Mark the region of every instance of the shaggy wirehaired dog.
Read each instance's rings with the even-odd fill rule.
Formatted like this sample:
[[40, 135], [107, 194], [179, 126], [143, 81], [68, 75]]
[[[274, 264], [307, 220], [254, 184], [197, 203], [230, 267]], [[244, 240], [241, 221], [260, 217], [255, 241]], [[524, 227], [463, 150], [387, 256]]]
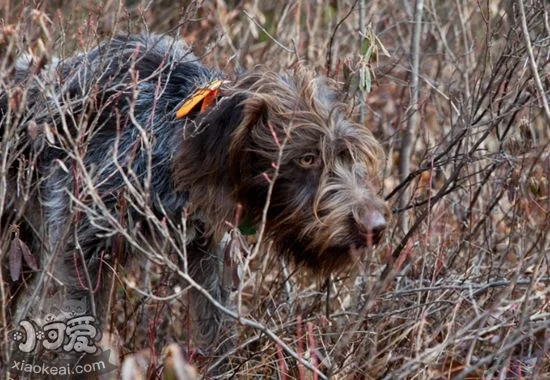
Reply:
[[[0, 114], [2, 145], [10, 147], [6, 200], [1, 228], [11, 227], [39, 261], [40, 272], [18, 315], [33, 312], [42, 297], [48, 297], [48, 281], [70, 299], [86, 298], [95, 313], [106, 301], [95, 289], [102, 288], [114, 265], [142, 251], [158, 261], [165, 251], [178, 252], [182, 272], [187, 273], [215, 299], [222, 301], [223, 237], [238, 224], [256, 229], [273, 244], [271, 250], [324, 277], [353, 263], [355, 253], [377, 243], [386, 226], [388, 208], [376, 194], [376, 180], [383, 151], [368, 129], [350, 120], [349, 110], [340, 103], [330, 82], [298, 67], [279, 74], [262, 67], [226, 80], [223, 75], [202, 65], [185, 44], [164, 36], [120, 36], [76, 56], [43, 66], [31, 60], [20, 59], [14, 67], [15, 80], [0, 92]], [[219, 309], [195, 290], [191, 308], [199, 324], [197, 340], [209, 343], [215, 338], [221, 318]], [[21, 195], [26, 182], [31, 184], [29, 194]]]

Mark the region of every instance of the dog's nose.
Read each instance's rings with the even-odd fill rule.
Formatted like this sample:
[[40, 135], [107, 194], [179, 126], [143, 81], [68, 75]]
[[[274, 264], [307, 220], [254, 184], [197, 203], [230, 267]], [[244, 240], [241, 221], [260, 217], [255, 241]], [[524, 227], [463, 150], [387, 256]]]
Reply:
[[386, 228], [387, 224], [386, 219], [382, 213], [376, 210], [372, 210], [365, 213], [358, 222], [358, 226], [361, 233], [365, 235], [367, 245], [377, 244], [380, 240]]

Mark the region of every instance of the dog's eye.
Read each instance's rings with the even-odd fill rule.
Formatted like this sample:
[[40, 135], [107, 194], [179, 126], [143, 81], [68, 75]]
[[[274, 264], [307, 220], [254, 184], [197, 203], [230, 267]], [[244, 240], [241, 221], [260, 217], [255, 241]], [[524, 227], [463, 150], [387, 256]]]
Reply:
[[302, 156], [298, 159], [298, 164], [304, 168], [309, 168], [317, 165], [318, 158], [314, 153], [309, 153]]

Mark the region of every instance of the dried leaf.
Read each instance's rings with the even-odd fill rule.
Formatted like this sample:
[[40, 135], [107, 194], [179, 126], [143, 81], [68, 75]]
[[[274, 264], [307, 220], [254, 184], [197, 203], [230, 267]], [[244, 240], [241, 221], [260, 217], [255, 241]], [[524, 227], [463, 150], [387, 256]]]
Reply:
[[9, 257], [9, 264], [10, 276], [13, 282], [19, 279], [21, 273], [22, 259], [22, 254], [21, 247], [18, 243], [19, 238], [14, 238], [10, 244]]
[[381, 51], [383, 55], [389, 58], [391, 57], [390, 53], [388, 51], [377, 36], [375, 34], [374, 36], [376, 43], [377, 46]]
[[375, 50], [375, 49], [372, 45], [368, 47], [363, 55], [363, 58], [366, 63], [371, 63], [371, 59]]
[[12, 281], [16, 281], [20, 278], [21, 274], [22, 263], [23, 259], [25, 262], [32, 270], [37, 271], [38, 269], [37, 262], [35, 258], [30, 251], [28, 247], [22, 240], [15, 236], [10, 245], [9, 256], [9, 262], [10, 276]]
[[513, 202], [514, 201], [516, 197], [517, 189], [515, 186], [509, 186], [507, 190], [507, 197], [509, 202]]
[[368, 93], [370, 93], [370, 92], [372, 88], [372, 79], [370, 71], [368, 67], [369, 66], [365, 66], [360, 68], [360, 83], [359, 88], [360, 86], [361, 91]]
[[55, 140], [53, 132], [50, 126], [46, 123], [44, 123], [43, 128], [44, 131], [46, 136], [47, 141], [51, 144], [55, 144]]
[[37, 271], [38, 267], [36, 259], [32, 254], [29, 249], [27, 245], [21, 240], [18, 237], [13, 240], [17, 240], [22, 254], [25, 262], [32, 270]]
[[135, 353], [129, 355], [125, 357], [122, 363], [120, 371], [120, 379], [125, 380], [137, 380], [146, 379], [147, 368], [148, 368], [151, 362], [151, 355], [149, 350], [142, 350]]
[[173, 343], [163, 349], [164, 359], [163, 363], [164, 367], [163, 376], [164, 380], [194, 380], [199, 378], [196, 369], [187, 362], [180, 347], [177, 344]]
[[9, 97], [8, 102], [9, 108], [15, 112], [19, 110], [22, 105], [23, 93], [22, 89], [20, 87], [16, 87], [11, 93]]
[[69, 173], [69, 171], [67, 167], [63, 161], [59, 159], [56, 159], [55, 161], [59, 166], [65, 173]]
[[32, 140], [35, 140], [42, 132], [42, 126], [39, 126], [34, 120], [30, 120], [27, 126], [27, 131]]
[[369, 54], [369, 50], [372, 51], [372, 47], [370, 38], [367, 36], [363, 38], [361, 42], [360, 53], [361, 56], [365, 57]]

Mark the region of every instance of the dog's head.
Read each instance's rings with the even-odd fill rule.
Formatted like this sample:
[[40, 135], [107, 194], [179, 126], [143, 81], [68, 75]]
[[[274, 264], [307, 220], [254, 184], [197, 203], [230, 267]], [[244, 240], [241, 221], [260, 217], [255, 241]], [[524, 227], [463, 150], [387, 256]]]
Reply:
[[229, 90], [243, 97], [241, 122], [233, 133], [229, 150], [230, 175], [235, 199], [243, 205], [244, 213], [249, 222], [258, 226], [262, 224], [266, 202], [269, 202], [265, 216], [266, 235], [275, 243], [276, 250], [288, 255], [314, 270], [325, 274], [350, 263], [355, 250], [367, 248], [379, 242], [386, 227], [389, 216], [388, 208], [377, 194], [379, 164], [384, 156], [381, 146], [366, 127], [351, 121], [347, 107], [338, 101], [327, 79], [313, 76], [302, 68], [283, 74], [256, 71], [246, 75]]

